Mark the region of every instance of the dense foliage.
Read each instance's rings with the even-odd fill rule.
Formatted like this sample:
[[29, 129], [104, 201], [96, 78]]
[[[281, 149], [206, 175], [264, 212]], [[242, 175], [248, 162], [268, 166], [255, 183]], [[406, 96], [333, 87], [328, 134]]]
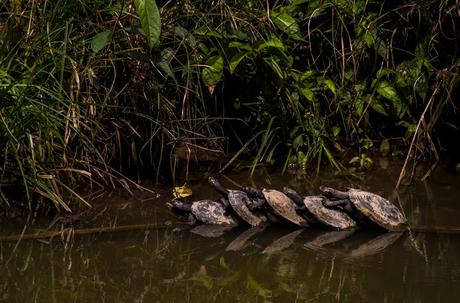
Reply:
[[450, 1], [347, 1], [335, 0], [313, 1], [172, 1], [163, 3], [144, 0], [30, 1], [8, 0], [0, 4], [0, 135], [2, 199], [8, 204], [8, 189], [17, 190], [20, 183], [30, 204], [36, 194], [48, 198], [58, 207], [69, 208], [64, 197], [70, 193], [79, 198], [73, 185], [85, 183], [100, 186], [119, 184], [128, 187], [134, 184], [122, 174], [166, 176], [178, 160], [222, 160], [222, 152], [228, 152], [227, 162], [235, 164], [235, 159], [252, 159], [252, 166], [274, 162], [304, 169], [311, 166], [319, 168], [324, 159], [338, 169], [349, 162], [365, 168], [372, 163], [370, 155], [373, 148], [385, 153], [404, 154], [417, 158], [433, 155], [437, 158], [442, 148], [456, 150], [452, 137], [459, 137], [454, 94], [458, 91], [459, 49], [459, 7]]

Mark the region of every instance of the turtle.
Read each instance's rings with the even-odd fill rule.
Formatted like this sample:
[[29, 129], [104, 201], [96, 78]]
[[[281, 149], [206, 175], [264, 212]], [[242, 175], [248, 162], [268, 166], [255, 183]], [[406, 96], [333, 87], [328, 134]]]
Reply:
[[310, 221], [316, 221], [325, 226], [338, 230], [355, 228], [357, 225], [356, 223], [350, 216], [343, 212], [338, 210], [326, 208], [323, 204], [323, 202], [326, 198], [322, 196], [309, 196], [303, 197], [294, 190], [288, 187], [284, 187], [283, 192], [292, 200], [297, 204], [303, 204], [306, 211], [309, 215]]
[[209, 177], [208, 180], [209, 184], [219, 193], [221, 194], [225, 201], [227, 199], [231, 207], [239, 217], [252, 226], [259, 226], [263, 225], [267, 222], [267, 218], [261, 213], [256, 212], [252, 212], [248, 207], [251, 202], [251, 200], [245, 192], [238, 190], [228, 190], [223, 187], [217, 179], [213, 177]]
[[224, 208], [221, 203], [215, 201], [209, 200], [202, 200], [196, 201], [190, 204], [177, 200], [173, 200], [167, 203], [167, 207], [172, 210], [177, 212], [181, 212], [189, 215], [189, 220], [198, 220], [198, 221], [206, 224], [225, 225], [239, 225], [238, 219], [226, 213]]
[[309, 224], [306, 219], [301, 216], [297, 213], [297, 207], [295, 203], [287, 196], [282, 192], [277, 190], [271, 189], [263, 189], [262, 193], [267, 203], [274, 212], [275, 214], [284, 218], [296, 225], [304, 227], [309, 226]]
[[336, 201], [324, 200], [323, 205], [327, 207], [342, 206], [349, 211], [351, 210], [364, 216], [384, 229], [391, 231], [399, 231], [403, 229], [407, 222], [405, 217], [398, 208], [385, 198], [373, 193], [357, 189], [350, 188], [345, 192], [324, 186], [320, 186], [320, 191], [328, 197], [343, 200]]

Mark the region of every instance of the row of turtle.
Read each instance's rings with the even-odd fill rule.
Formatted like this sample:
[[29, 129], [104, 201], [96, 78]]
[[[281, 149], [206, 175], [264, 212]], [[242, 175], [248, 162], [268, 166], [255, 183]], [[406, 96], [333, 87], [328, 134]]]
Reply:
[[284, 223], [304, 227], [312, 225], [319, 225], [338, 230], [343, 230], [366, 226], [377, 226], [389, 231], [398, 231], [404, 229], [406, 225], [406, 219], [399, 209], [388, 200], [376, 194], [357, 189], [349, 189], [345, 192], [324, 186], [320, 187], [321, 195], [315, 196], [302, 196], [290, 187], [284, 187], [282, 191], [271, 189], [258, 189], [250, 187], [244, 187], [240, 190], [228, 189], [224, 188], [216, 178], [210, 177], [208, 181], [212, 188], [223, 197], [218, 201], [206, 200], [196, 201], [190, 204], [177, 200], [173, 200], [167, 203], [168, 208], [178, 215], [185, 215], [188, 219], [206, 224], [227, 225], [239, 225], [244, 223], [254, 226], [261, 226], [271, 222]]

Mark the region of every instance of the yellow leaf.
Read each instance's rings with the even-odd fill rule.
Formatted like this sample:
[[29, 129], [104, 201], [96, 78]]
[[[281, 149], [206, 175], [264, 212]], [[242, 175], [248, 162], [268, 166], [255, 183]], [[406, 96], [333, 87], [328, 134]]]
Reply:
[[175, 198], [182, 198], [187, 197], [192, 195], [192, 191], [190, 187], [189, 187], [185, 184], [182, 186], [178, 187], [174, 187], [173, 192], [174, 199]]

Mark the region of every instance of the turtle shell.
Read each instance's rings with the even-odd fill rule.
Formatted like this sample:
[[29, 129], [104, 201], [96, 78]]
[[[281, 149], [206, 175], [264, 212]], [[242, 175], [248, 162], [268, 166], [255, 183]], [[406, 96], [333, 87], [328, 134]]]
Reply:
[[196, 219], [206, 224], [227, 225], [239, 225], [236, 219], [226, 214], [225, 210], [221, 203], [215, 201], [209, 200], [201, 200], [193, 202], [191, 206], [191, 210], [192, 214], [196, 217]]
[[407, 223], [406, 219], [396, 206], [386, 199], [376, 194], [356, 189], [348, 189], [349, 199], [358, 211], [375, 223], [384, 228], [390, 231], [399, 231]]
[[296, 212], [296, 206], [292, 200], [287, 196], [283, 193], [277, 190], [263, 189], [262, 192], [266, 201], [273, 210], [275, 214], [282, 217], [295, 224], [299, 226], [308, 226], [308, 222], [301, 216]]
[[251, 200], [245, 192], [237, 190], [229, 190], [228, 196], [228, 200], [233, 210], [237, 213], [239, 217], [248, 223], [252, 226], [261, 226], [267, 222], [267, 218], [263, 215], [259, 213], [254, 213], [249, 210], [248, 205]]
[[341, 211], [333, 209], [329, 209], [323, 206], [322, 202], [324, 198], [319, 196], [306, 196], [303, 201], [306, 207], [311, 214], [322, 224], [329, 227], [336, 229], [349, 229], [354, 228], [357, 226], [356, 222], [345, 213]]

